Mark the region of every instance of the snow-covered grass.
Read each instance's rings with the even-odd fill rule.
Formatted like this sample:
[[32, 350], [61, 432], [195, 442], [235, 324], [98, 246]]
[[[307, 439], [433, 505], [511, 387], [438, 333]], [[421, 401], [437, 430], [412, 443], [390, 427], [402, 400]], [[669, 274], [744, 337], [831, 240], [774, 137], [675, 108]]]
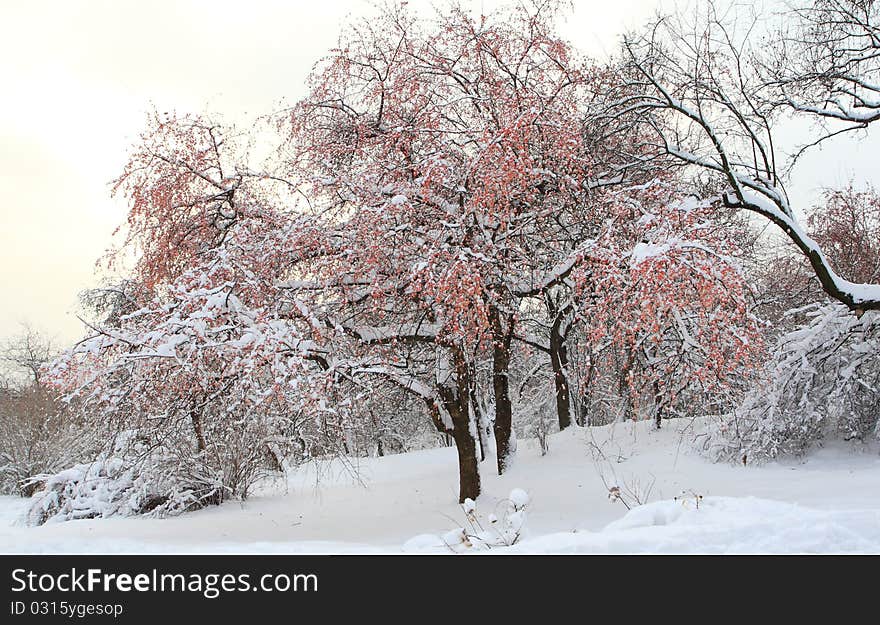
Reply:
[[[542, 458], [535, 441], [521, 441], [513, 467], [503, 476], [495, 476], [491, 461], [483, 463], [483, 494], [476, 503], [474, 514], [484, 525], [493, 515], [502, 519], [514, 488], [528, 492], [527, 520], [515, 545], [479, 549], [481, 553], [880, 553], [880, 457], [875, 450], [837, 444], [818, 450], [803, 461], [790, 460], [759, 466], [713, 464], [689, 449], [702, 422], [667, 421], [659, 433], [647, 422], [586, 429], [575, 428], [550, 437], [550, 453]], [[356, 477], [341, 464], [303, 467], [284, 484], [268, 486], [253, 498], [166, 519], [138, 518], [89, 519], [26, 528], [23, 518], [28, 502], [14, 497], [0, 498], [0, 552], [155, 553], [269, 553], [451, 553], [443, 538], [468, 524], [466, 510], [457, 504], [456, 450], [444, 448], [358, 461]], [[610, 486], [619, 486], [624, 498], [613, 503], [607, 493]]]

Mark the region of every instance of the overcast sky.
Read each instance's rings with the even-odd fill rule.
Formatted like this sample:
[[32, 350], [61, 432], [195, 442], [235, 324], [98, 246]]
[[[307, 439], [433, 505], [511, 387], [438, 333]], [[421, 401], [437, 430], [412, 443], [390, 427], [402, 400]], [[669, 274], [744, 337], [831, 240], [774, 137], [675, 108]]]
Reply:
[[[272, 111], [282, 99], [297, 100], [312, 64], [337, 42], [338, 27], [348, 15], [367, 12], [372, 5], [364, 0], [261, 2], [183, 1], [92, 1], [0, 0], [0, 227], [0, 339], [16, 332], [25, 321], [67, 343], [82, 334], [76, 315], [77, 292], [94, 284], [95, 262], [111, 243], [111, 232], [125, 219], [125, 205], [109, 197], [109, 181], [117, 176], [150, 108], [219, 113], [228, 121], [247, 122], [251, 116]], [[576, 0], [574, 13], [564, 26], [566, 36], [585, 51], [597, 56], [614, 49], [620, 33], [643, 23], [656, 9], [659, 0]], [[850, 177], [869, 175], [876, 162], [876, 143], [871, 147], [847, 147], [865, 157], [852, 160], [849, 152], [808, 161], [797, 181], [798, 194], [807, 197], [822, 185], [838, 185]], [[491, 9], [497, 2], [475, 0], [464, 4]], [[410, 0], [410, 6], [429, 8], [430, 2]]]

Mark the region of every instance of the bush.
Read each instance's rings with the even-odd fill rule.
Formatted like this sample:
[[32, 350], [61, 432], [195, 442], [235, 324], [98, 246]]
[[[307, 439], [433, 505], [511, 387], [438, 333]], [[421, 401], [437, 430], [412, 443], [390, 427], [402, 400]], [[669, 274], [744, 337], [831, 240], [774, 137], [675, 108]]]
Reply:
[[84, 444], [83, 438], [61, 407], [46, 390], [36, 385], [0, 391], [0, 493], [29, 497], [38, 484], [31, 479], [34, 475], [55, 472], [69, 465], [74, 455], [74, 449]]
[[526, 509], [530, 501], [529, 495], [521, 488], [514, 488], [507, 499], [499, 503], [504, 507], [500, 518], [492, 512], [483, 520], [477, 514], [475, 502], [471, 499], [466, 499], [462, 506], [466, 521], [465, 527], [455, 528], [439, 538], [440, 540], [451, 552], [460, 553], [476, 550], [486, 550], [496, 547], [511, 546], [519, 542], [525, 531], [526, 519]]
[[866, 441], [880, 437], [880, 313], [871, 310], [859, 316], [837, 303], [813, 305], [798, 311], [806, 314], [808, 320], [802, 326], [781, 336], [763, 384], [751, 392], [739, 409], [722, 421], [710, 437], [709, 447], [717, 457], [743, 461], [768, 459], [787, 454], [801, 455], [825, 438]]
[[38, 485], [27, 516], [28, 523], [33, 525], [79, 519], [146, 514], [153, 516], [169, 516], [219, 503], [235, 496], [246, 498], [248, 489], [257, 478], [258, 471], [246, 461], [221, 458], [222, 467], [215, 467], [207, 454], [179, 454], [180, 450], [165, 444], [153, 445], [147, 437], [132, 431], [121, 434], [108, 450], [89, 463], [81, 463], [56, 473], [33, 476], [31, 482]]

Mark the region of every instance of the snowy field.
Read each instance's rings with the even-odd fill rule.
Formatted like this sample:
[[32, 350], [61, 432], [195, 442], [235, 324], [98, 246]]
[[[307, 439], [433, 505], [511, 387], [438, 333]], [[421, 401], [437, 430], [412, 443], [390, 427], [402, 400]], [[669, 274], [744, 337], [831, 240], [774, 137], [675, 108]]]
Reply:
[[[500, 553], [880, 553], [880, 457], [876, 451], [839, 444], [821, 449], [807, 458], [757, 466], [714, 465], [690, 449], [700, 422], [667, 422], [659, 433], [648, 422], [589, 429], [574, 428], [550, 438], [550, 453], [542, 458], [533, 440], [520, 441], [515, 463], [509, 473], [499, 478], [489, 461], [482, 464], [483, 493], [476, 505], [477, 520], [488, 527], [490, 514], [503, 515], [509, 493], [518, 487], [530, 494], [522, 536], [514, 546], [464, 551]], [[443, 537], [468, 524], [463, 508], [457, 504], [457, 465], [454, 447], [359, 461], [356, 474], [339, 464], [302, 468], [285, 484], [270, 485], [250, 499], [167, 519], [129, 518], [82, 520], [26, 528], [21, 521], [27, 501], [11, 497], [0, 497], [0, 551], [7, 553], [439, 553], [452, 553]], [[619, 486], [633, 508], [608, 498], [608, 487]], [[632, 494], [644, 502], [637, 506]]]

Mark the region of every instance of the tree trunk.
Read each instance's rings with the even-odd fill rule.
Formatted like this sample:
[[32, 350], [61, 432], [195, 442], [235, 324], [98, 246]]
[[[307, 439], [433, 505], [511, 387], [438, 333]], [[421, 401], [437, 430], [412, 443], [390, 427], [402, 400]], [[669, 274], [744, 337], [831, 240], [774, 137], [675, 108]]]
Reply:
[[559, 431], [563, 430], [572, 424], [570, 386], [568, 375], [568, 361], [566, 340], [568, 331], [568, 316], [573, 313], [571, 304], [563, 305], [565, 300], [559, 301], [563, 295], [559, 291], [545, 292], [545, 301], [551, 322], [549, 337], [549, 347], [554, 380], [557, 412]]
[[474, 413], [474, 421], [476, 425], [478, 433], [477, 441], [479, 444], [479, 462], [484, 461], [486, 456], [486, 450], [488, 446], [488, 433], [486, 429], [485, 416], [477, 396], [477, 383], [476, 368], [473, 362], [468, 367], [469, 373], [469, 391], [470, 406]]
[[468, 498], [476, 500], [480, 493], [480, 479], [476, 446], [476, 442], [467, 425], [456, 423], [452, 434], [455, 441], [458, 454], [459, 474], [459, 503], [463, 503]]
[[567, 351], [565, 339], [561, 334], [562, 319], [561, 315], [555, 319], [550, 332], [550, 354], [555, 386], [558, 423], [560, 432], [571, 425], [571, 405], [569, 383], [567, 375], [568, 364]]
[[480, 493], [480, 478], [474, 433], [477, 426], [475, 422], [476, 415], [472, 415], [470, 410], [471, 402], [471, 370], [461, 350], [455, 350], [454, 359], [457, 378], [457, 409], [453, 413], [453, 436], [456, 442], [459, 461], [459, 502], [462, 503], [468, 498], [476, 500]]
[[197, 453], [203, 453], [206, 449], [206, 442], [204, 435], [201, 421], [201, 417], [197, 409], [193, 408], [190, 413], [197, 444]]
[[580, 387], [580, 394], [576, 411], [578, 423], [581, 427], [593, 425], [593, 420], [591, 416], [592, 404], [592, 395], [593, 391], [592, 386], [595, 369], [594, 359], [591, 352], [589, 359], [590, 364], [587, 368], [587, 375], [582, 381]]
[[437, 406], [432, 407], [429, 401], [429, 407], [438, 430], [452, 436], [458, 452], [459, 476], [459, 503], [463, 503], [468, 498], [475, 500], [479, 496], [481, 487], [477, 454], [477, 442], [474, 435], [476, 425], [470, 412], [470, 381], [469, 368], [461, 350], [453, 348], [452, 350], [457, 380], [455, 387], [439, 385], [436, 390], [444, 409], [452, 420], [452, 429], [447, 426], [437, 411]]
[[653, 387], [655, 406], [655, 421], [657, 430], [661, 429], [662, 418], [663, 398], [662, 392], [659, 384], [657, 380], [653, 380]]
[[634, 361], [631, 348], [626, 348], [626, 352], [623, 365], [618, 373], [618, 391], [621, 401], [621, 421], [632, 420], [636, 420], [635, 402], [629, 377]]
[[284, 470], [283, 460], [283, 456], [275, 445], [271, 442], [267, 442], [264, 447], [265, 455], [269, 463], [273, 470], [281, 472]]
[[494, 429], [497, 457], [497, 469], [499, 475], [503, 474], [508, 464], [508, 459], [511, 452], [510, 445], [512, 426], [512, 403], [510, 398], [509, 381], [509, 366], [511, 358], [511, 342], [513, 334], [513, 314], [507, 316], [507, 328], [504, 327], [500, 311], [492, 306], [489, 312], [489, 316], [492, 327], [493, 351], [493, 388], [495, 400], [495, 412]]

